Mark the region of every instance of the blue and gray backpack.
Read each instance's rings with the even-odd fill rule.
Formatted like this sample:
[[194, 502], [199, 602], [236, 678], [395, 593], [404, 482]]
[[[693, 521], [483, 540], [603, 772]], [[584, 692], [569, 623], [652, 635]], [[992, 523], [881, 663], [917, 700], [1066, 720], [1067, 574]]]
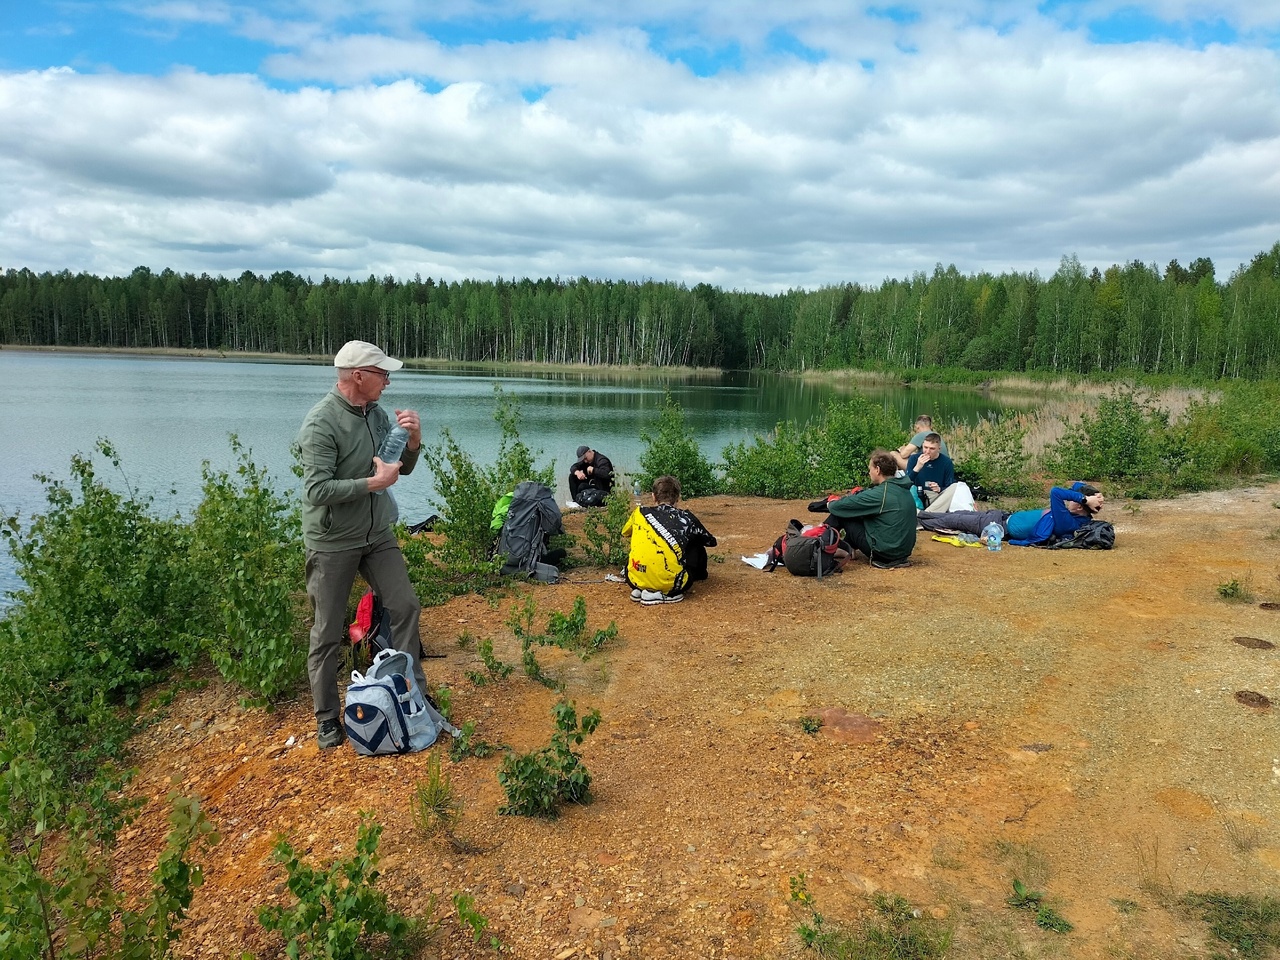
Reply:
[[348, 738], [357, 753], [368, 756], [414, 752], [429, 748], [443, 730], [456, 737], [461, 733], [443, 717], [418, 687], [412, 673], [412, 663], [407, 652], [396, 650], [381, 650], [366, 673], [353, 672], [347, 689], [343, 718]]

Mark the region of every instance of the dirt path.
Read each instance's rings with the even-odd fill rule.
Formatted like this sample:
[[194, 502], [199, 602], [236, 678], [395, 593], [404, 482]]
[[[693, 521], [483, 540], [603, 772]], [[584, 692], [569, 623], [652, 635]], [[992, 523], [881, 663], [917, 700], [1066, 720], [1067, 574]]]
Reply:
[[[803, 503], [712, 498], [690, 504], [721, 542], [710, 578], [679, 606], [641, 607], [617, 584], [585, 581], [535, 589], [540, 618], [584, 595], [593, 628], [617, 621], [620, 640], [585, 664], [556, 650], [539, 654], [545, 670], [561, 670], [577, 706], [599, 708], [604, 722], [582, 748], [596, 802], [548, 823], [498, 815], [497, 758], [444, 765], [465, 805], [460, 833], [480, 849], [466, 854], [413, 832], [407, 797], [426, 769], [427, 754], [367, 761], [345, 749], [318, 755], [308, 701], [269, 714], [238, 709], [234, 693], [217, 682], [175, 703], [138, 739], [134, 791], [148, 799], [147, 812], [124, 836], [119, 854], [128, 883], [142, 882], [162, 844], [164, 798], [172, 786], [201, 798], [226, 840], [212, 852], [179, 953], [189, 956], [274, 956], [279, 947], [255, 923], [258, 904], [283, 901], [282, 875], [268, 857], [278, 830], [324, 863], [351, 853], [361, 809], [383, 823], [383, 884], [400, 910], [424, 909], [432, 893], [444, 922], [428, 956], [486, 956], [449, 916], [451, 894], [466, 890], [514, 958], [779, 958], [801, 956], [788, 878], [804, 872], [819, 909], [831, 920], [851, 920], [865, 912], [869, 891], [892, 891], [956, 927], [951, 957], [1208, 957], [1205, 926], [1163, 906], [1187, 889], [1274, 893], [1280, 883], [1280, 730], [1276, 709], [1244, 705], [1235, 694], [1247, 690], [1280, 702], [1280, 649], [1234, 642], [1242, 636], [1280, 645], [1280, 611], [1220, 599], [1218, 584], [1246, 582], [1258, 601], [1280, 601], [1280, 484], [1113, 509], [1118, 548], [1105, 554], [1008, 548], [997, 554], [922, 539], [911, 568], [884, 572], [861, 565], [820, 582], [755, 571], [737, 558], [766, 548]], [[549, 742], [554, 694], [519, 675], [519, 646], [502, 623], [514, 601], [468, 597], [424, 615], [430, 681], [452, 687], [455, 720], [474, 720], [482, 737], [526, 751]], [[1015, 875], [1045, 891], [1076, 929], [1065, 935], [1043, 931], [1003, 904]], [[494, 639], [495, 653], [518, 671], [501, 685], [476, 688], [464, 677], [480, 660], [455, 642], [462, 631]], [[800, 719], [825, 714], [829, 722], [816, 736], [802, 732]], [[598, 580], [604, 571], [572, 571], [578, 581]]]

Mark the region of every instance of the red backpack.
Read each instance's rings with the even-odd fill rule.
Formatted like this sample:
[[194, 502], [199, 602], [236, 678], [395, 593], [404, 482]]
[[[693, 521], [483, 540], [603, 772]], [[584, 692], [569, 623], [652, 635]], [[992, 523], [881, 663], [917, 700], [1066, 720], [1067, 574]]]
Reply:
[[358, 604], [355, 621], [348, 626], [348, 636], [352, 645], [353, 660], [359, 663], [371, 663], [373, 659], [380, 651], [392, 649], [390, 620], [380, 600], [373, 591], [369, 590], [362, 597]]

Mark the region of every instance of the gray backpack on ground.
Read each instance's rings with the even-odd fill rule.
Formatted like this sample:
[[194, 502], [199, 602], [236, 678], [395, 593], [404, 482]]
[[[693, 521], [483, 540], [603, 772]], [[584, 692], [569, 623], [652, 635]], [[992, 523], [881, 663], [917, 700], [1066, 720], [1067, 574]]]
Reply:
[[437, 711], [418, 687], [412, 672], [412, 662], [408, 653], [397, 650], [384, 650], [379, 652], [366, 673], [353, 672], [346, 696], [343, 720], [348, 738], [357, 753], [368, 756], [414, 752], [429, 748], [443, 730], [457, 737], [460, 733]]
[[540, 561], [547, 548], [547, 537], [564, 532], [560, 510], [551, 491], [544, 485], [535, 481], [525, 481], [516, 486], [500, 535], [497, 553], [505, 558], [502, 573], [506, 575], [523, 575], [545, 582], [554, 582], [559, 574], [558, 568]]

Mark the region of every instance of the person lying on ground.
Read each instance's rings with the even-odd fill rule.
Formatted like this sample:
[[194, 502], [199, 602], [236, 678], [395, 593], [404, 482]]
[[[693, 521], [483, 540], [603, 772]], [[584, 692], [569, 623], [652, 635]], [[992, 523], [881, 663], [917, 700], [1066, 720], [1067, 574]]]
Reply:
[[571, 500], [583, 506], [599, 506], [603, 504], [614, 483], [614, 473], [611, 461], [608, 457], [585, 444], [577, 448], [577, 460], [570, 468], [568, 482]]
[[[899, 470], [906, 470], [908, 458], [922, 449], [924, 439], [933, 429], [931, 416], [922, 413], [915, 419], [912, 438], [891, 453]], [[939, 443], [942, 454], [950, 456], [945, 442], [940, 437]]]
[[1019, 511], [1015, 513], [999, 510], [977, 511], [972, 510], [935, 513], [921, 511], [918, 515], [919, 524], [926, 530], [935, 531], [968, 533], [980, 536], [986, 525], [993, 522], [1000, 525], [1009, 543], [1020, 546], [1043, 544], [1055, 538], [1067, 537], [1094, 518], [1103, 508], [1105, 497], [1097, 487], [1077, 480], [1068, 488], [1054, 486], [1050, 492], [1050, 507]]
[[647, 605], [680, 601], [694, 581], [707, 579], [708, 569], [707, 546], [717, 546], [717, 541], [691, 511], [679, 507], [680, 483], [674, 476], [666, 475], [655, 478], [652, 489], [654, 506], [636, 507], [621, 533], [631, 538], [625, 581], [632, 587], [631, 599]]
[[916, 506], [911, 494], [910, 479], [895, 476], [897, 468], [893, 453], [877, 448], [868, 461], [869, 487], [830, 502], [827, 506], [829, 514], [826, 523], [841, 530], [844, 538], [878, 567], [889, 567], [903, 564], [908, 560], [916, 542]]
[[974, 503], [973, 496], [967, 484], [957, 480], [952, 459], [942, 451], [942, 438], [935, 432], [929, 432], [923, 439], [920, 452], [911, 455], [907, 460], [906, 475], [914, 487], [922, 508], [933, 513], [972, 509]]

